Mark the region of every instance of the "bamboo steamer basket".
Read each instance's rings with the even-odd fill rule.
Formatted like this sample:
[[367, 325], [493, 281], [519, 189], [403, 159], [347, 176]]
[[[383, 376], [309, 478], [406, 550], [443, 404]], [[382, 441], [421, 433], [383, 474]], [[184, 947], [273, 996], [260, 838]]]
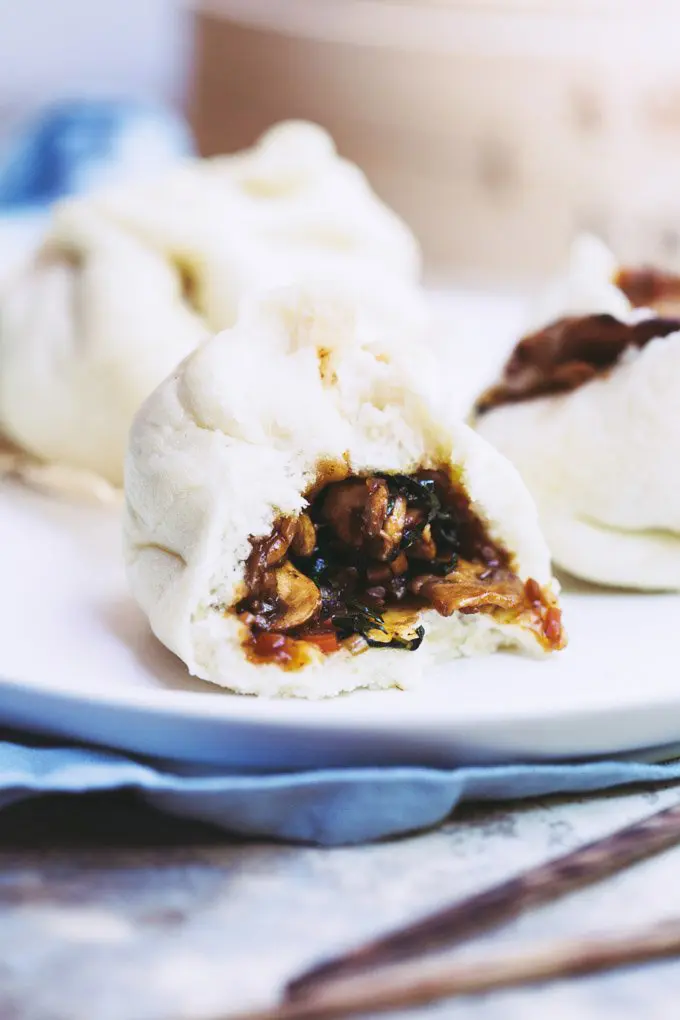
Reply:
[[465, 280], [531, 280], [555, 268], [577, 230], [596, 230], [626, 259], [653, 259], [680, 266], [680, 62], [677, 58], [679, 0], [466, 0], [205, 0], [195, 5], [195, 57], [190, 112], [201, 150], [208, 155], [247, 146], [270, 124], [289, 117], [312, 119], [330, 130], [341, 152], [361, 165], [382, 197], [404, 216], [421, 239], [431, 274]]

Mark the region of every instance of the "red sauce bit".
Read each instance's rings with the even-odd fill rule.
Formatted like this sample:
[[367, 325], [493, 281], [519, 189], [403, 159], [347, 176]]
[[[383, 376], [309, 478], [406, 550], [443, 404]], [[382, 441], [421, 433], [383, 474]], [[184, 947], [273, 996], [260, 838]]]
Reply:
[[562, 624], [562, 612], [551, 593], [542, 588], [535, 579], [531, 578], [525, 582], [525, 595], [530, 607], [532, 621], [536, 627], [542, 639], [544, 646], [550, 650], [559, 650], [565, 647], [567, 642], [566, 634]]
[[309, 634], [303, 639], [307, 642], [316, 646], [325, 654], [330, 654], [339, 650], [340, 644], [337, 635], [333, 630], [328, 632], [316, 634]]

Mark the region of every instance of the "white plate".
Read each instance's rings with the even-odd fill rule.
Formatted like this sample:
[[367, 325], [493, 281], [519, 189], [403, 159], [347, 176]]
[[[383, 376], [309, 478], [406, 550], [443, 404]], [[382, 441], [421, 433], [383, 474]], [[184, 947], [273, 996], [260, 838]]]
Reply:
[[[570, 639], [569, 649], [545, 662], [506, 654], [452, 663], [416, 691], [363, 692], [324, 702], [276, 701], [233, 696], [189, 677], [183, 665], [153, 638], [143, 617], [128, 596], [120, 558], [118, 515], [113, 509], [60, 502], [5, 483], [0, 490], [0, 722], [142, 753], [185, 761], [254, 768], [293, 768], [324, 764], [508, 762], [647, 752], [661, 757], [671, 745], [680, 744], [680, 676], [677, 664], [677, 631], [680, 624], [680, 596], [645, 596], [586, 589], [563, 596]], [[513, 298], [443, 291], [432, 293], [436, 313], [443, 323], [441, 357], [461, 410], [492, 375], [521, 322], [521, 305]]]
[[466, 761], [501, 762], [570, 758], [664, 747], [680, 740], [680, 683], [676, 661], [680, 597], [643, 596], [590, 590], [565, 596], [565, 610], [572, 643], [566, 652], [542, 662], [508, 654], [452, 663], [418, 690], [359, 693], [323, 702], [277, 701], [234, 696], [189, 677], [181, 663], [156, 642], [127, 593], [120, 559], [117, 511], [111, 508], [69, 505], [6, 483], [0, 487], [0, 546], [3, 555], [0, 588], [0, 719], [9, 724], [137, 752], [188, 761], [254, 768], [293, 768], [311, 765], [390, 763], [454, 764]]

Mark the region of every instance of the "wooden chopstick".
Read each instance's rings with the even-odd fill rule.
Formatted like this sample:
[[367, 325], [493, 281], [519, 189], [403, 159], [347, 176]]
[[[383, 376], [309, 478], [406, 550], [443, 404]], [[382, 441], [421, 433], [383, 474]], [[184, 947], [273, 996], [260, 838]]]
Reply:
[[557, 940], [489, 960], [452, 963], [444, 960], [422, 960], [381, 968], [378, 972], [330, 981], [309, 997], [270, 1009], [231, 1016], [228, 1020], [322, 1020], [427, 1004], [439, 999], [485, 992], [536, 982], [585, 974], [680, 954], [680, 918], [648, 928], [586, 939]]
[[367, 970], [396, 963], [431, 950], [457, 944], [491, 927], [504, 923], [541, 904], [555, 900], [576, 889], [593, 883], [680, 842], [680, 804], [654, 814], [643, 820], [558, 858], [535, 867], [514, 878], [445, 907], [395, 931], [318, 965], [291, 980], [287, 986], [285, 998], [289, 1001], [296, 1001], [317, 993], [327, 981], [348, 977]]

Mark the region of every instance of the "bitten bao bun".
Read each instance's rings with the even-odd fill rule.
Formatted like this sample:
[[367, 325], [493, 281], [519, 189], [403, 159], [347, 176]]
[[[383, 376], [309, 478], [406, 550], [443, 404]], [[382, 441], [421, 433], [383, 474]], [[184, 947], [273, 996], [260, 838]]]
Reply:
[[381, 688], [416, 683], [433, 660], [513, 648], [543, 653], [564, 644], [546, 545], [538, 528], [536, 510], [515, 469], [486, 442], [447, 413], [444, 386], [425, 349], [415, 358], [413, 343], [397, 343], [360, 310], [326, 292], [287, 287], [246, 303], [235, 326], [202, 344], [145, 402], [134, 421], [126, 464], [125, 546], [131, 588], [160, 640], [184, 660], [192, 674], [242, 693], [320, 698], [363, 687]]

